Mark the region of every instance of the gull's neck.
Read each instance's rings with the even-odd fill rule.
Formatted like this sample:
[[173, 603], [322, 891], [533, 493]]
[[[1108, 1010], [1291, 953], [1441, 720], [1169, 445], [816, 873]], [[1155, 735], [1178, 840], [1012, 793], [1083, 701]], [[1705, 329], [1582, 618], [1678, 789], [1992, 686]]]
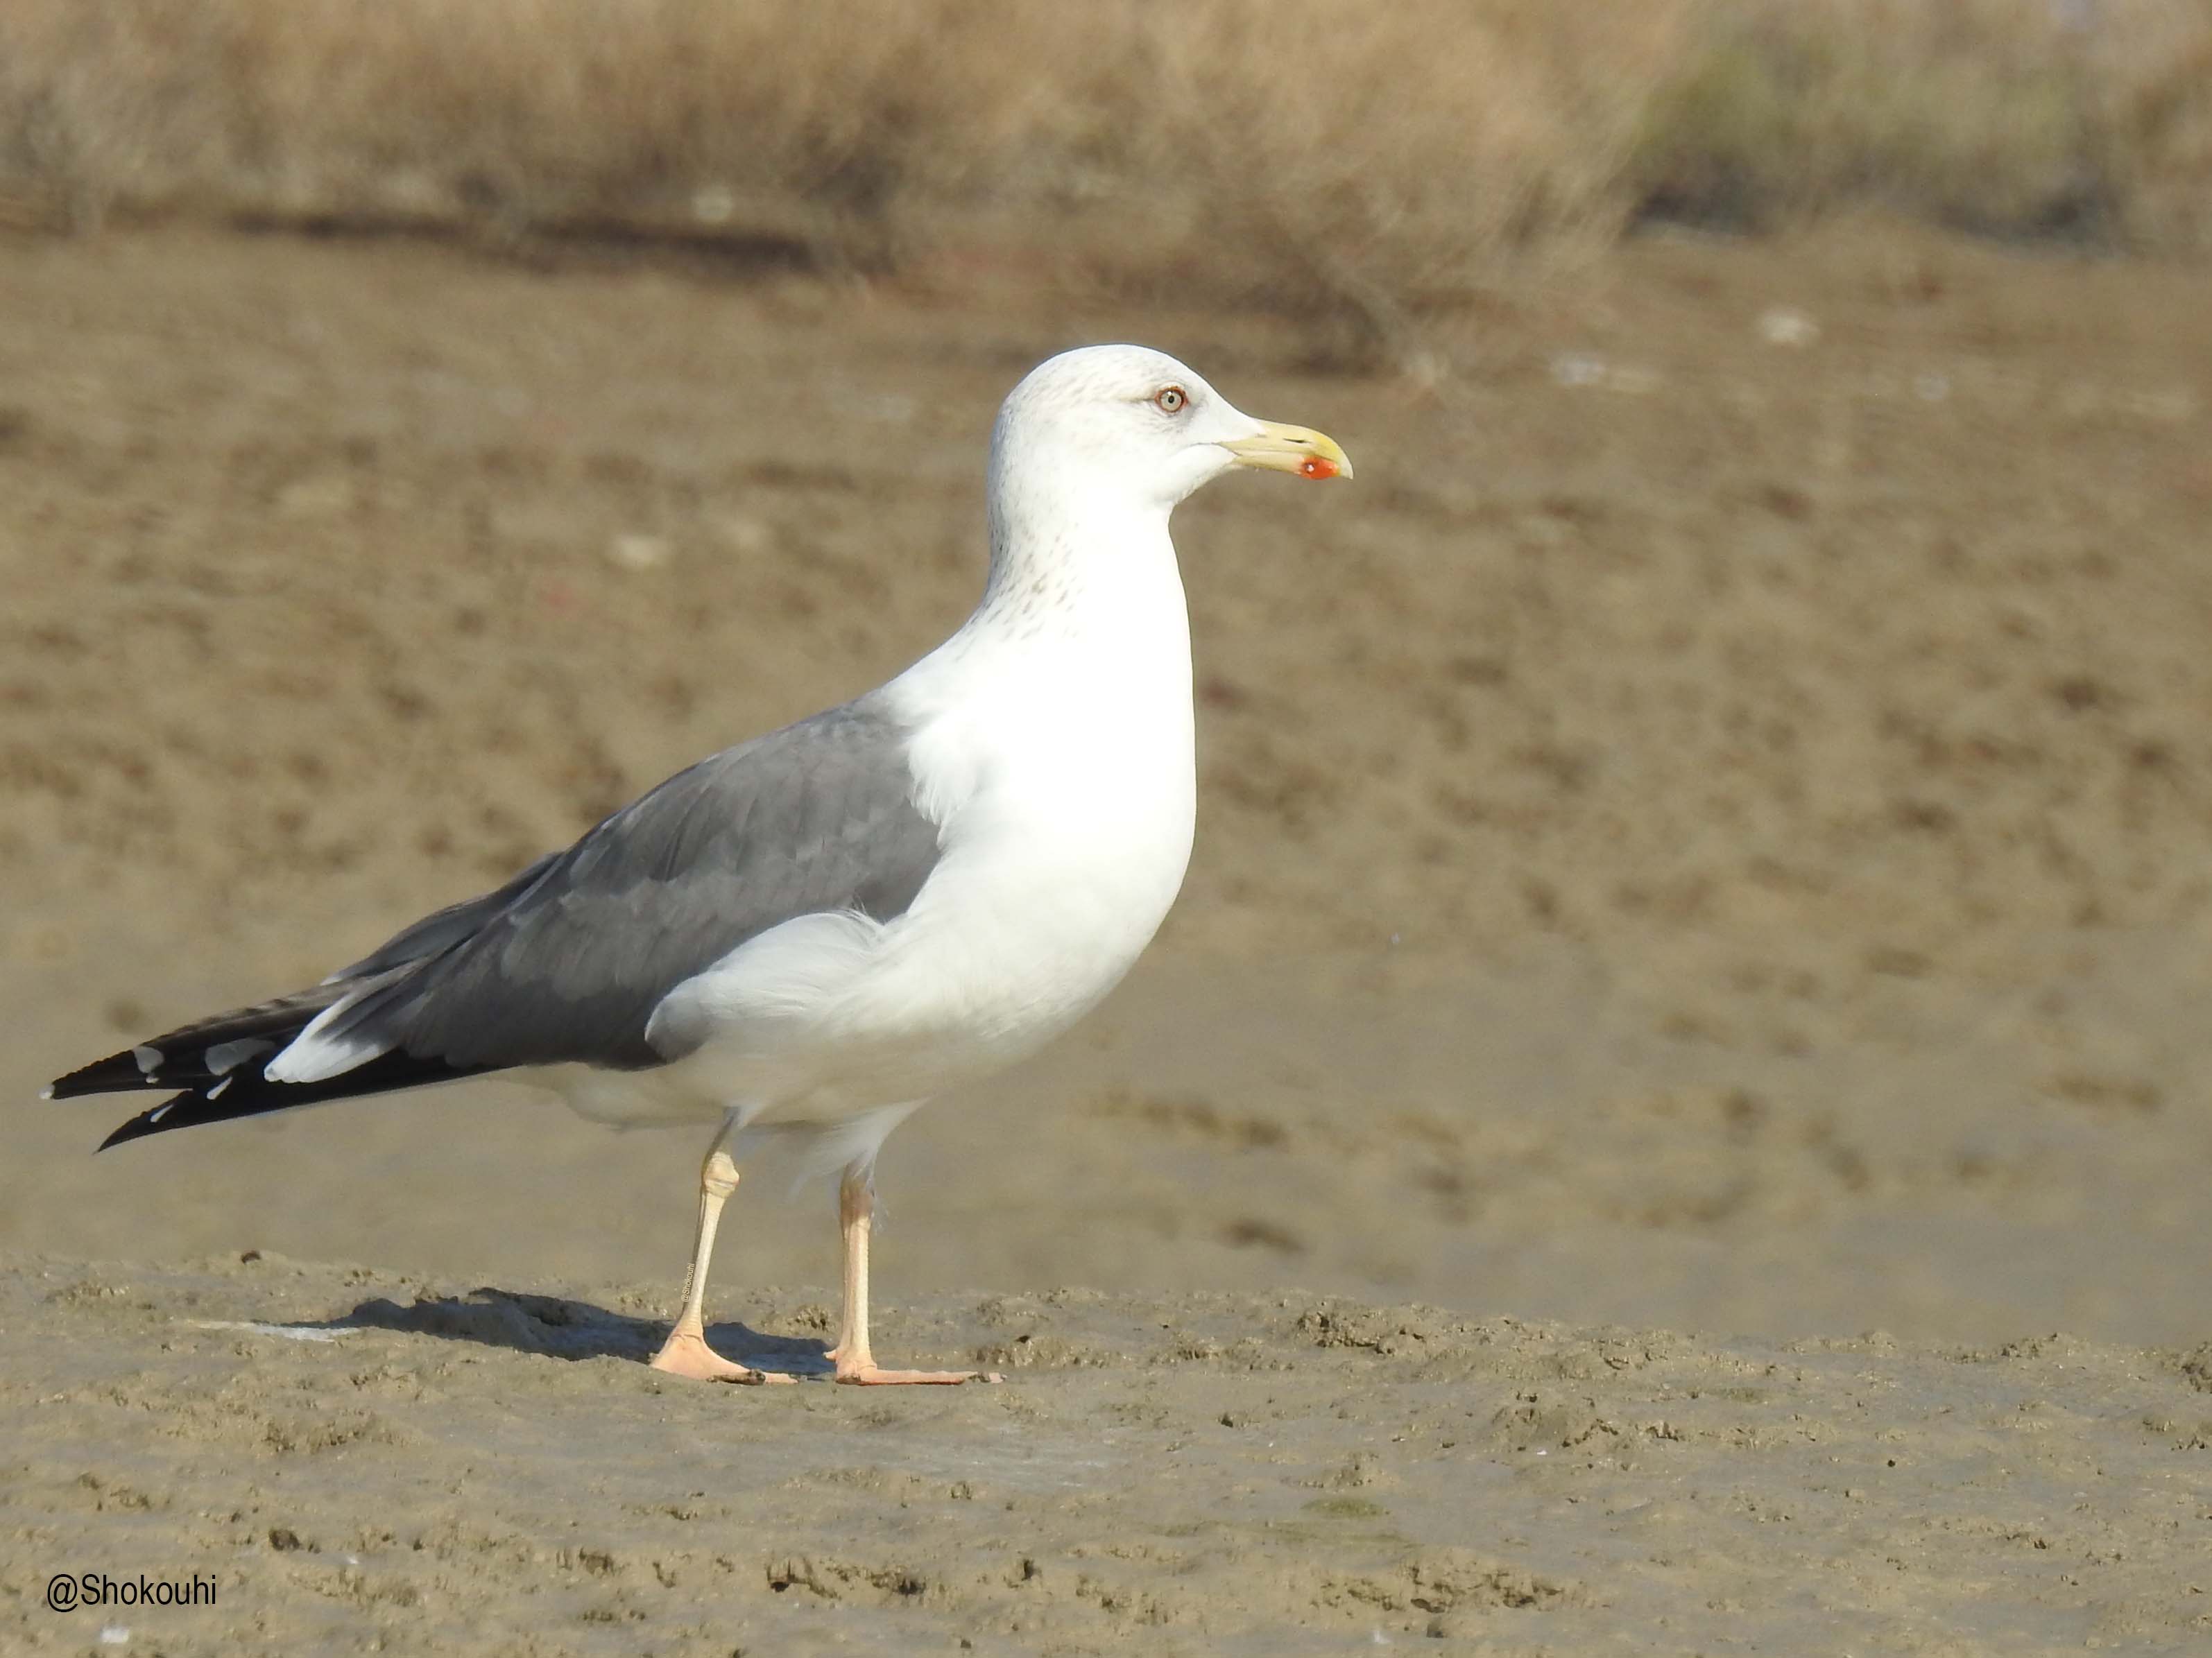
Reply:
[[1110, 833], [1128, 847], [1152, 845], [1158, 857], [1146, 866], [1167, 881], [1155, 896], [1164, 914], [1188, 857], [1194, 806], [1194, 718], [1189, 632], [1184, 595], [1167, 523], [1171, 505], [1080, 480], [1080, 471], [1002, 467], [995, 452], [989, 503], [991, 565], [982, 598], [961, 629], [890, 687], [893, 704], [912, 725], [910, 758], [923, 811], [949, 823], [966, 804], [987, 796], [1012, 812], [1037, 845]]
[[1030, 484], [994, 489], [989, 515], [991, 562], [975, 623], [998, 627], [1043, 627], [1058, 633], [1083, 633], [1133, 620], [1124, 611], [1163, 604], [1182, 610], [1182, 595], [1169, 529], [1169, 508], [1114, 488], [1087, 488], [1062, 480], [1044, 487]]
[[1116, 467], [1112, 457], [1071, 450], [1003, 420], [993, 437], [987, 489], [990, 564], [982, 599], [963, 630], [1010, 645], [1024, 639], [1054, 641], [1061, 649], [1094, 640], [1128, 655], [1181, 641], [1174, 648], [1188, 661], [1184, 599], [1168, 525], [1173, 501]]
[[995, 454], [989, 501], [990, 564], [982, 598], [960, 630], [906, 676], [912, 689], [939, 708], [979, 692], [982, 681], [1018, 681], [1030, 695], [1055, 701], [1120, 700], [1124, 706], [1189, 707], [1190, 649], [1185, 598], [1169, 528], [1170, 505], [1146, 499], [1109, 479], [1103, 486], [1043, 468], [1001, 466]]

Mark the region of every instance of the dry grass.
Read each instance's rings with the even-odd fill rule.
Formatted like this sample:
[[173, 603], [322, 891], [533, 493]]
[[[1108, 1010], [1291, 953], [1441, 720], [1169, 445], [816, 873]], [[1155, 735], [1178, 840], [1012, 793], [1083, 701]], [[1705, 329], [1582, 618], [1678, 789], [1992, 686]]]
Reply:
[[1963, 228], [2014, 236], [2053, 234], [2143, 250], [2196, 251], [2212, 242], [2212, 6], [2187, 0], [1740, 0], [1712, 6], [1694, 50], [1648, 109], [1633, 182], [1645, 210], [1753, 227], [1870, 201]]
[[1267, 1], [881, 0], [836, 9], [775, 0], [13, 0], [0, 13], [0, 207], [18, 221], [85, 227], [113, 214], [187, 211], [282, 223], [420, 226], [507, 238], [586, 234], [676, 238], [750, 252], [880, 266], [932, 245], [1022, 244], [1115, 283], [1190, 284], [1297, 311], [1347, 313], [1370, 335], [1480, 282], [1505, 258], [1593, 246], [1650, 214], [1756, 227], [1868, 200], [1991, 232], [2069, 235], [2136, 249], [2197, 250], [2212, 242], [2212, 4], [2195, 0], [1436, 0], [1300, 13]]

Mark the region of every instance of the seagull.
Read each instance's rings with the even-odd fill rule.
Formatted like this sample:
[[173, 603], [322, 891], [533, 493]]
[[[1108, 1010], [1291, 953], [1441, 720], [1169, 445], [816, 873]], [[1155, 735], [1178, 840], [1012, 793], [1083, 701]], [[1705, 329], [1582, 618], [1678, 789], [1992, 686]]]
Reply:
[[945, 642], [878, 689], [695, 763], [487, 894], [434, 912], [316, 986], [189, 1023], [59, 1078], [46, 1098], [151, 1089], [171, 1096], [114, 1130], [99, 1149], [181, 1128], [497, 1072], [553, 1093], [585, 1116], [614, 1125], [712, 1123], [683, 1309], [651, 1364], [681, 1377], [744, 1384], [794, 1379], [726, 1358], [708, 1344], [702, 1308], [718, 1220], [739, 1178], [735, 1155], [766, 1134], [799, 1134], [817, 1167], [837, 1171], [844, 1300], [831, 1375], [846, 1384], [953, 1384], [996, 1376], [880, 1368], [869, 1342], [868, 1278], [877, 1156], [888, 1134], [923, 1104], [1029, 1056], [1091, 1011], [1127, 972], [1164, 920], [1184, 878], [1194, 829], [1194, 714], [1188, 615], [1169, 518], [1198, 487], [1240, 466], [1322, 480], [1353, 476], [1343, 449], [1318, 431], [1250, 418], [1173, 357], [1127, 344], [1066, 351], [1036, 366], [1005, 399], [992, 434], [988, 475], [988, 574], [978, 607]]

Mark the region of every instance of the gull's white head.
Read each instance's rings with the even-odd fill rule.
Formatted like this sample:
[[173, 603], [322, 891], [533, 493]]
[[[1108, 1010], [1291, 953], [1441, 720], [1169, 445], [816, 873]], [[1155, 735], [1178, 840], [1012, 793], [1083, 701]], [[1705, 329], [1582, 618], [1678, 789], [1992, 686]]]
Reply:
[[1091, 505], [1111, 500], [1164, 513], [1208, 481], [1238, 465], [1279, 471], [1312, 479], [1351, 478], [1352, 465], [1334, 440], [1310, 428], [1261, 422], [1240, 411], [1188, 367], [1162, 352], [1119, 343], [1079, 349], [1059, 355], [1037, 366], [1009, 393], [992, 436], [992, 476], [994, 507], [1003, 495], [1072, 497]]

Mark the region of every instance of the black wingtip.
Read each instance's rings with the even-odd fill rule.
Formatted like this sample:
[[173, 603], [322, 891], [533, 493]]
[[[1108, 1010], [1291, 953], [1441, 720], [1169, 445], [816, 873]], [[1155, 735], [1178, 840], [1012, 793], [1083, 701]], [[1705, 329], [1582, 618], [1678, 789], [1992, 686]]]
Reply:
[[158, 1108], [127, 1121], [108, 1134], [94, 1150], [94, 1155], [122, 1144], [161, 1132], [162, 1124], [155, 1120]]
[[162, 1086], [140, 1062], [137, 1049], [127, 1049], [88, 1065], [57, 1078], [42, 1091], [42, 1099], [61, 1100], [95, 1094]]
[[390, 1092], [448, 1082], [478, 1074], [494, 1067], [452, 1066], [441, 1060], [417, 1058], [393, 1049], [339, 1075], [302, 1084], [270, 1081], [258, 1066], [244, 1066], [223, 1077], [188, 1087], [118, 1126], [96, 1149], [100, 1151], [141, 1138], [340, 1099]]

